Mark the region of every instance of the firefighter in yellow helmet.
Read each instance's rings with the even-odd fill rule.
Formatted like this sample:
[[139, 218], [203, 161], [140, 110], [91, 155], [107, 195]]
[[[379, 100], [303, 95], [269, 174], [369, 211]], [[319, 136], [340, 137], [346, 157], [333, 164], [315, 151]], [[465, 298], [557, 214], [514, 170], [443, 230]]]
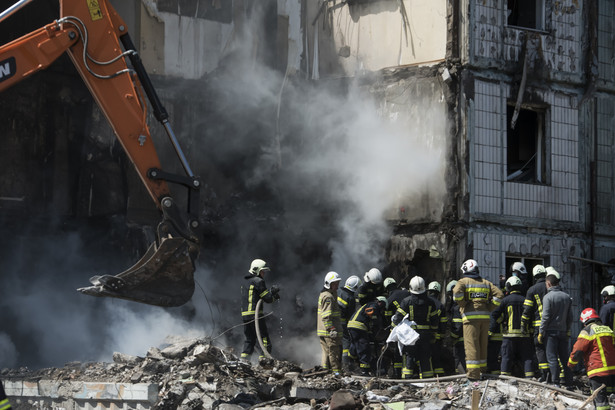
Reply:
[[323, 369], [330, 370], [336, 375], [340, 375], [342, 355], [342, 336], [341, 309], [337, 301], [337, 293], [341, 279], [338, 273], [332, 271], [325, 274], [324, 286], [319, 296], [318, 303], [318, 307], [317, 334], [320, 340], [322, 355], [321, 365]]
[[463, 277], [458, 281], [453, 290], [453, 299], [459, 306], [463, 324], [463, 333], [466, 358], [467, 378], [473, 380], [479, 380], [481, 372], [486, 372], [487, 366], [487, 355], [488, 335], [491, 311], [499, 305], [504, 296], [501, 290], [492, 283], [480, 276], [477, 261], [470, 259], [462, 263], [461, 270]]

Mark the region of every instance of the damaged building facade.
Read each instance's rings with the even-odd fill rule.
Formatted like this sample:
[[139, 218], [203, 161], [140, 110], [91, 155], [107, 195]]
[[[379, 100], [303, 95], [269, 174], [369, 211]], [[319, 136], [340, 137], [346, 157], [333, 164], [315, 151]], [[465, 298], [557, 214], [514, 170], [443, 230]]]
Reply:
[[[476, 259], [484, 276], [498, 284], [500, 275], [509, 275], [512, 262], [523, 261], [530, 271], [535, 264], [552, 265], [562, 274], [564, 287], [573, 295], [575, 312], [601, 303], [598, 292], [611, 281], [615, 244], [613, 234], [613, 168], [612, 164], [613, 128], [613, 3], [608, 1], [516, 1], [498, 0], [432, 1], [359, 1], [319, 2], [308, 7], [307, 42], [311, 76], [357, 75], [360, 70], [385, 72], [380, 94], [385, 109], [396, 110], [391, 94], [410, 85], [418, 93], [422, 82], [446, 112], [449, 121], [448, 148], [447, 196], [443, 203], [434, 200], [423, 208], [401, 203], [400, 208], [413, 210], [397, 222], [388, 253], [389, 262], [414, 263], [420, 273], [422, 267], [442, 273], [446, 281], [454, 279], [462, 262], [468, 258]], [[420, 261], [426, 258], [440, 259], [435, 265]]]

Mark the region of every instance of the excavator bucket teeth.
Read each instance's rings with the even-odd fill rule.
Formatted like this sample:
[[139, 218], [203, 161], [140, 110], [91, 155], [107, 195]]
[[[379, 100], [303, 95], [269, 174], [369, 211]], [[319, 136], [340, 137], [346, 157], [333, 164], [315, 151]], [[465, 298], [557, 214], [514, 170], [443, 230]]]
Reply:
[[184, 305], [192, 297], [194, 290], [194, 265], [193, 261], [196, 256], [194, 251], [195, 247], [193, 243], [183, 238], [165, 238], [158, 247], [153, 243], [142, 258], [131, 268], [114, 276], [110, 275], [93, 276], [90, 280], [92, 286], [76, 289], [85, 294], [101, 297], [114, 297], [164, 307], [172, 307]]

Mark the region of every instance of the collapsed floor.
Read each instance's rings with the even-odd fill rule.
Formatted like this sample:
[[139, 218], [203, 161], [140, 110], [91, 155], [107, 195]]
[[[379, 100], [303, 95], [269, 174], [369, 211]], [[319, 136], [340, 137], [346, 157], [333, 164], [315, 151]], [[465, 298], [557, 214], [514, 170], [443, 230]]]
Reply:
[[[548, 409], [581, 408], [588, 399], [590, 393], [586, 377], [576, 377], [574, 391], [558, 390], [537, 382], [530, 384], [511, 378], [490, 378], [477, 382], [470, 382], [462, 375], [445, 377], [430, 382], [351, 376], [336, 377], [318, 368], [305, 370], [292, 362], [264, 359], [253, 365], [240, 361], [233, 353], [214, 346], [206, 339], [190, 339], [172, 338], [159, 348], [151, 348], [143, 358], [115, 352], [113, 362], [69, 363], [61, 368], [50, 368], [33, 371], [26, 368], [1, 370], [0, 376], [15, 409], [71, 407], [75, 408], [201, 409], [349, 409], [447, 409], [470, 408], [495, 409]], [[141, 386], [147, 390], [147, 395], [131, 404], [126, 404], [130, 399], [129, 386]], [[593, 408], [591, 401], [585, 408]], [[122, 391], [122, 395], [109, 390]]]

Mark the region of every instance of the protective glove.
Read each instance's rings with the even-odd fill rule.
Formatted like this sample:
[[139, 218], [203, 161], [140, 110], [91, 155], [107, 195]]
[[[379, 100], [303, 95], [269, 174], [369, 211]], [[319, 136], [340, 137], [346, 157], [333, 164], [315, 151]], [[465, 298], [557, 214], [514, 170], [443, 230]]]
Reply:
[[278, 300], [280, 299], [279, 292], [279, 286], [277, 285], [272, 285], [270, 291], [274, 300]]
[[538, 343], [543, 344], [543, 334], [541, 333], [539, 333], [537, 337], [537, 339]]
[[338, 334], [338, 333], [335, 328], [332, 328], [329, 332], [329, 337], [332, 338], [337, 338]]

